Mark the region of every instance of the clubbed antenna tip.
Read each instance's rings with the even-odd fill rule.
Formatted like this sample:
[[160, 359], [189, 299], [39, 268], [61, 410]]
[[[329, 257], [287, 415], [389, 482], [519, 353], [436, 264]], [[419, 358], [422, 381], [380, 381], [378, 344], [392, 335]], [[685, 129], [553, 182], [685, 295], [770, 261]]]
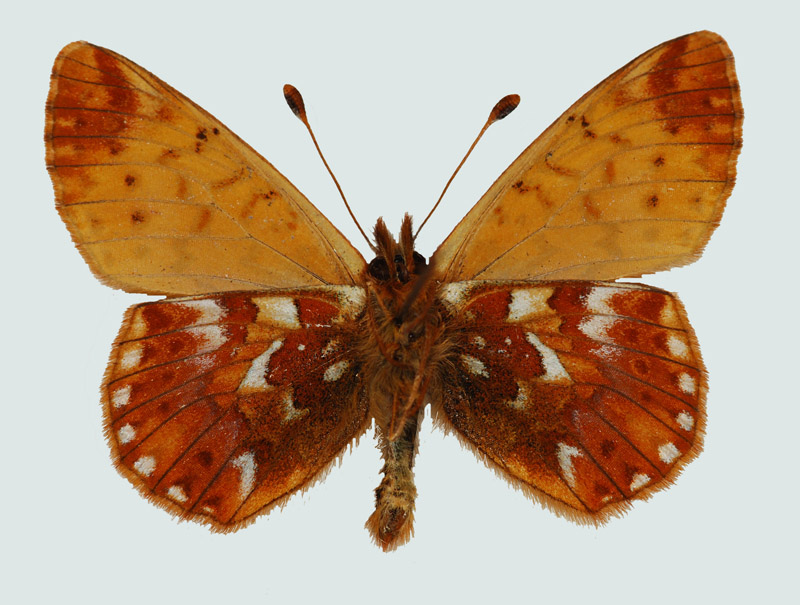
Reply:
[[322, 152], [307, 118], [304, 101], [299, 91], [292, 84], [285, 84], [283, 88], [283, 93], [286, 101], [289, 107], [292, 111], [303, 123], [306, 127], [311, 137], [313, 143], [325, 167], [333, 180], [336, 187], [344, 203], [347, 210], [359, 231], [371, 249], [375, 250], [374, 246], [367, 236], [358, 222], [347, 201], [343, 191], [325, 158]]
[[446, 184], [441, 194], [431, 210], [422, 222], [415, 233], [413, 238], [416, 238], [423, 227], [439, 205], [453, 180], [487, 129], [495, 122], [503, 119], [516, 109], [520, 102], [520, 96], [516, 94], [512, 94], [504, 97], [497, 102], [491, 111], [485, 123], [474, 141]]
[[299, 119], [305, 123], [307, 122], [305, 107], [302, 96], [298, 90], [292, 84], [285, 84], [283, 88], [283, 93], [286, 101], [291, 110]]

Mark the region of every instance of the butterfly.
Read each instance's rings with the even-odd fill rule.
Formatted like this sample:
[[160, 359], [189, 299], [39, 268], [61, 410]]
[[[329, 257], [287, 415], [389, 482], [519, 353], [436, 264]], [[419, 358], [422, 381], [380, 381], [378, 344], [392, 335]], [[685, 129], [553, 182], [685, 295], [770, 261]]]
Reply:
[[[130, 307], [114, 344], [102, 386], [106, 433], [117, 468], [145, 497], [176, 515], [224, 532], [239, 529], [320, 478], [373, 423], [384, 466], [367, 527], [378, 546], [390, 551], [411, 538], [416, 494], [413, 470], [420, 420], [428, 404], [436, 426], [454, 435], [492, 469], [557, 514], [581, 523], [600, 524], [668, 485], [700, 451], [705, 423], [706, 372], [685, 310], [675, 295], [646, 285], [614, 281], [684, 265], [697, 259], [718, 223], [734, 183], [743, 114], [732, 54], [720, 35], [701, 31], [661, 44], [631, 61], [577, 101], [515, 160], [427, 260], [416, 248], [411, 219], [406, 215], [396, 239], [379, 218], [370, 244], [375, 256], [370, 262], [278, 171], [214, 117], [146, 70], [114, 52], [81, 41], [65, 46], [55, 61], [46, 108], [46, 158], [59, 212], [90, 269], [106, 286], [165, 298]], [[305, 121], [302, 98], [289, 86], [286, 100]], [[519, 100], [508, 96], [489, 118], [501, 119]]]

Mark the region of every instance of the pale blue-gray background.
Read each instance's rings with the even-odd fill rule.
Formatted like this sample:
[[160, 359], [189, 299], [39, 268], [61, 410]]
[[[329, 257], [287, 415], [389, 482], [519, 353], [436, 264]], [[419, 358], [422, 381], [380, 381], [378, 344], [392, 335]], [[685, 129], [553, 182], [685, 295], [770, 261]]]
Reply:
[[[0, 520], [0, 601], [7, 603], [495, 603], [785, 603], [797, 598], [798, 411], [797, 368], [798, 160], [796, 10], [790, 2], [487, 2], [319, 3], [265, 2], [73, 2], [17, 3], [4, 9], [2, 46], [2, 233], [3, 295]], [[722, 222], [701, 262], [644, 280], [679, 293], [694, 324], [711, 377], [706, 451], [672, 487], [601, 530], [572, 525], [531, 503], [425, 422], [416, 470], [418, 491], [416, 538], [390, 556], [374, 548], [362, 526], [370, 512], [381, 463], [369, 435], [322, 484], [236, 535], [213, 535], [201, 526], [177, 522], [144, 500], [112, 469], [102, 432], [98, 388], [124, 309], [146, 297], [111, 291], [94, 280], [55, 212], [43, 157], [43, 109], [52, 62], [62, 45], [83, 38], [127, 55], [194, 99], [253, 145], [293, 181], [363, 252], [364, 248], [301, 126], [285, 106], [280, 87], [290, 81], [302, 90], [319, 139], [359, 218], [369, 227], [381, 213], [395, 230], [404, 211], [424, 216], [497, 98], [514, 91], [524, 98], [518, 111], [489, 132], [418, 243], [427, 256], [513, 158], [576, 98], [626, 62], [660, 42], [701, 28], [725, 35], [736, 57], [746, 115], [739, 179]]]

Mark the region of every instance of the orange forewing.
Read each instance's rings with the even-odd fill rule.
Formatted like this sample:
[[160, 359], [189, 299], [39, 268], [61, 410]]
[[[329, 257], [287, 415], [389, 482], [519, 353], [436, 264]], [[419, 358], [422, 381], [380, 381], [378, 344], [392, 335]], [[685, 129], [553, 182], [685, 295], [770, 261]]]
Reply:
[[555, 510], [582, 521], [597, 522], [625, 507], [628, 500], [664, 487], [699, 451], [705, 418], [705, 372], [693, 334], [681, 305], [672, 294], [645, 286], [604, 282], [560, 281], [529, 283], [457, 282], [445, 290], [445, 298], [463, 334], [465, 344], [459, 353], [450, 389], [435, 413], [439, 422], [494, 465]]
[[366, 427], [366, 410], [357, 360], [353, 355], [353, 321], [363, 308], [363, 294], [358, 288], [342, 286], [266, 293], [239, 292], [168, 300], [134, 306], [129, 310], [111, 356], [104, 387], [107, 429], [120, 469], [147, 495], [179, 515], [205, 521], [220, 530], [233, 529], [314, 480]]
[[65, 47], [55, 61], [47, 104], [46, 142], [48, 167], [54, 183], [58, 209], [89, 266], [105, 284], [131, 292], [184, 295], [222, 291], [355, 283], [365, 264], [361, 256], [335, 228], [286, 178], [216, 119], [140, 66], [109, 50], [78, 41]]
[[449, 281], [468, 279], [578, 279], [601, 280], [638, 276], [686, 264], [697, 258], [717, 225], [734, 183], [736, 162], [741, 144], [742, 107], [732, 54], [724, 40], [712, 32], [700, 32], [661, 44], [626, 65], [577, 101], [518, 157], [440, 246], [433, 258]]

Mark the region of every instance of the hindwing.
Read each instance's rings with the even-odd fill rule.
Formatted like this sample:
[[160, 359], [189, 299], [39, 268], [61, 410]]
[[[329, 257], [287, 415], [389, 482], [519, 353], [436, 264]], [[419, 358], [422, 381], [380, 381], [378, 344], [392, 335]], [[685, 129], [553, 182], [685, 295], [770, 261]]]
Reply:
[[678, 471], [700, 451], [705, 416], [706, 375], [694, 337], [678, 298], [668, 292], [632, 283], [567, 282], [516, 283], [464, 282], [447, 285], [442, 295], [459, 328], [459, 349], [436, 418], [505, 475], [560, 513], [587, 521], [600, 521], [633, 499], [666, 486]]
[[313, 481], [366, 428], [367, 408], [354, 344], [356, 319], [363, 309], [364, 297], [361, 288], [343, 286], [257, 293], [237, 292], [160, 301], [138, 305], [129, 310], [111, 356], [103, 388], [107, 430], [117, 466], [141, 492], [174, 513], [204, 521], [223, 531], [233, 529]]

